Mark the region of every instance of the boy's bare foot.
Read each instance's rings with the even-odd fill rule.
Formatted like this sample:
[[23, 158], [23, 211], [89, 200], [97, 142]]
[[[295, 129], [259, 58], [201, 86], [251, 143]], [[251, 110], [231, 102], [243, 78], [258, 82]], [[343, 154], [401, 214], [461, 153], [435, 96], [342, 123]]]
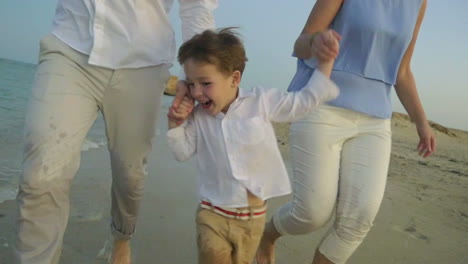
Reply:
[[274, 242], [272, 242], [265, 238], [265, 234], [262, 238], [259, 246], [256, 253], [256, 264], [274, 264], [275, 262], [275, 246]]
[[275, 264], [275, 242], [281, 235], [276, 229], [272, 221], [271, 221], [266, 225], [261, 241], [257, 250], [255, 259], [257, 264]]
[[113, 250], [110, 262], [112, 264], [131, 264], [131, 256], [130, 241], [128, 240], [121, 240], [115, 239], [114, 241]]

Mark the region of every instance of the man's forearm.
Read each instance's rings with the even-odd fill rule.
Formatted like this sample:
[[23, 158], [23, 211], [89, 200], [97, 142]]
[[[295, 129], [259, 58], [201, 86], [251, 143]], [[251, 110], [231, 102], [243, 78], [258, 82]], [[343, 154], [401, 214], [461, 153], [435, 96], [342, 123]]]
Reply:
[[214, 11], [218, 5], [218, 0], [203, 0], [195, 1], [179, 0], [180, 4], [180, 8], [179, 13], [181, 19], [182, 33], [182, 38], [184, 42], [192, 38], [196, 34], [198, 34], [208, 29], [215, 29], [215, 24]]

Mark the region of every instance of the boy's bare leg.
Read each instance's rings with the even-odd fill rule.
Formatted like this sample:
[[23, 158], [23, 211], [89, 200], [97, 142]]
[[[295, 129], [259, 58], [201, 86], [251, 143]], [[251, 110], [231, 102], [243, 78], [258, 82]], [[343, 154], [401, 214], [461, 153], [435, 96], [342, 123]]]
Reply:
[[272, 218], [266, 225], [264, 231], [261, 241], [256, 254], [256, 260], [257, 264], [275, 264], [275, 243], [278, 238], [282, 235], [279, 233], [274, 225]]
[[115, 239], [114, 242], [112, 254], [110, 263], [113, 264], [131, 264], [131, 257], [130, 240], [123, 240]]

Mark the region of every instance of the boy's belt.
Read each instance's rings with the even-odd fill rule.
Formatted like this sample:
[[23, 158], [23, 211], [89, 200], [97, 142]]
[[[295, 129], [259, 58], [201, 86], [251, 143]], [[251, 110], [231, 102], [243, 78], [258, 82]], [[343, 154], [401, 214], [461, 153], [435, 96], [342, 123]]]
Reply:
[[267, 209], [266, 205], [260, 207], [250, 208], [244, 208], [240, 209], [236, 208], [230, 208], [214, 206], [214, 205], [207, 201], [203, 200], [200, 205], [202, 208], [210, 210], [216, 213], [225, 217], [242, 220], [247, 220], [261, 217], [266, 213], [266, 209]]

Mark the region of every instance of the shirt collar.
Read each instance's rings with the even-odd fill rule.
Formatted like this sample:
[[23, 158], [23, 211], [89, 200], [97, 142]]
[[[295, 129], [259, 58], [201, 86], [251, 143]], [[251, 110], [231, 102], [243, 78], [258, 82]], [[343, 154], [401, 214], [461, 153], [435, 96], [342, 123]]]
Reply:
[[[243, 89], [239, 87], [238, 91], [238, 95], [236, 99], [235, 99], [233, 103], [238, 102], [239, 99], [242, 99], [248, 97], [254, 96], [256, 94], [251, 90]], [[221, 119], [225, 117], [225, 114], [221, 112], [219, 112], [216, 116], [217, 118], [221, 118]]]

